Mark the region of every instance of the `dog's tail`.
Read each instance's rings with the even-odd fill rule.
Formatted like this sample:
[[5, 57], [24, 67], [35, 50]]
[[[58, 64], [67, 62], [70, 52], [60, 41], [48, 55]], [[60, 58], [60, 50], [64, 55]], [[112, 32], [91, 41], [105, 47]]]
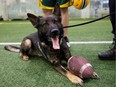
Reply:
[[5, 47], [4, 45], [4, 49], [12, 52], [16, 52], [19, 53], [20, 51], [20, 47], [18, 47], [10, 45], [6, 45]]

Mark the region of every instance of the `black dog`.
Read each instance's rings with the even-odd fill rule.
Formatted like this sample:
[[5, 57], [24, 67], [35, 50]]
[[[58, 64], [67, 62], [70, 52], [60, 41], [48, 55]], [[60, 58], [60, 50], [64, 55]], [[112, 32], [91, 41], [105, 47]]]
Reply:
[[13, 46], [9, 45], [5, 46], [5, 49], [11, 51], [15, 52], [19, 52], [20, 54], [23, 58], [23, 60], [28, 60], [30, 55], [34, 56], [32, 55], [42, 56], [44, 57], [54, 65], [55, 69], [68, 78], [71, 82], [75, 84], [79, 84], [82, 85], [83, 83], [83, 82], [80, 78], [76, 76], [66, 69], [61, 65], [61, 61], [63, 60], [67, 61], [71, 56], [71, 54], [68, 46], [67, 45], [65, 40], [63, 36], [64, 35], [63, 26], [61, 23], [61, 16], [60, 9], [59, 5], [56, 5], [52, 14], [46, 17], [40, 17], [42, 16], [37, 17], [34, 15], [29, 13], [27, 14], [28, 18], [31, 22], [34, 27], [37, 28], [37, 32], [33, 33], [28, 36], [24, 38], [21, 44], [20, 48]]

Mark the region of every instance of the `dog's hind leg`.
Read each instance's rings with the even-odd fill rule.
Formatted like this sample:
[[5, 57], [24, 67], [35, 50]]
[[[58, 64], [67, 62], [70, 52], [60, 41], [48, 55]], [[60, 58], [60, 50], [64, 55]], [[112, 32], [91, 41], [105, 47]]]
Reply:
[[21, 52], [20, 51], [20, 55], [23, 59], [24, 60], [26, 61], [29, 60], [29, 56], [26, 55]]
[[29, 58], [28, 54], [31, 47], [31, 40], [29, 39], [25, 39], [27, 40], [23, 40], [21, 44], [20, 52], [20, 56], [24, 57], [23, 58], [23, 60], [29, 60]]

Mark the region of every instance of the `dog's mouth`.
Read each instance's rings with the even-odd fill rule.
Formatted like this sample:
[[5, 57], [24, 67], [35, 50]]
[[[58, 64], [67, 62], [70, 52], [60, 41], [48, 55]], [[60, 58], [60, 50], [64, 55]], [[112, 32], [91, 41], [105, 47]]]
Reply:
[[52, 45], [53, 49], [58, 50], [56, 49], [60, 49], [59, 40], [59, 36], [53, 36], [55, 37], [51, 37]]

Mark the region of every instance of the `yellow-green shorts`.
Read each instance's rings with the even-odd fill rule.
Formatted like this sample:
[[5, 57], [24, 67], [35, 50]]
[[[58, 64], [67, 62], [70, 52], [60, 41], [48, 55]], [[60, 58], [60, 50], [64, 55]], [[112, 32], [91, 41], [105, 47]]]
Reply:
[[60, 6], [60, 8], [64, 8], [68, 7], [72, 5], [72, 0], [38, 0], [38, 3], [39, 7], [43, 8], [44, 9], [53, 9], [57, 2]]

